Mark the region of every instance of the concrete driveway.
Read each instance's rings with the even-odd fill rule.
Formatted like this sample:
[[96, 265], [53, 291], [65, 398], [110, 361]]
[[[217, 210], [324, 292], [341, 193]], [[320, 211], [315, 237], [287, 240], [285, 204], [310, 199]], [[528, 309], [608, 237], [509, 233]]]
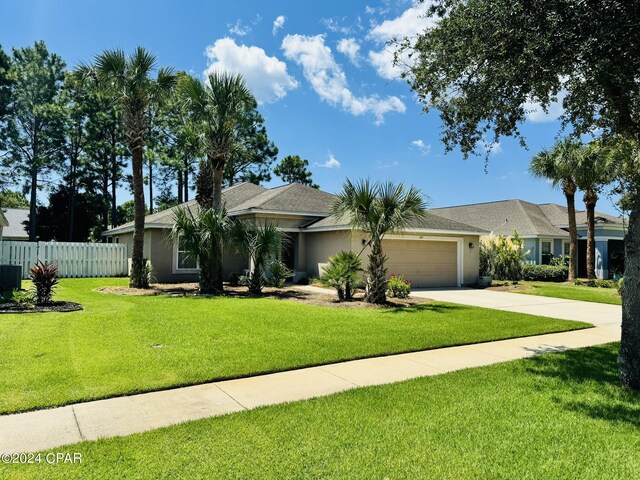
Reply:
[[410, 295], [417, 297], [429, 298], [434, 300], [515, 312], [590, 323], [596, 326], [609, 328], [620, 332], [622, 310], [621, 306], [590, 302], [578, 301], [514, 293], [468, 288], [437, 288], [435, 289], [414, 289]]

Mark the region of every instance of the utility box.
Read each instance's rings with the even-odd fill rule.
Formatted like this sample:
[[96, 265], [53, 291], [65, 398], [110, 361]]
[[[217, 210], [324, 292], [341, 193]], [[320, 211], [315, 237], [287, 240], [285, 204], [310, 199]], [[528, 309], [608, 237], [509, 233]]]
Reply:
[[6, 291], [17, 290], [21, 289], [22, 271], [22, 266], [18, 265], [0, 265], [0, 292]]

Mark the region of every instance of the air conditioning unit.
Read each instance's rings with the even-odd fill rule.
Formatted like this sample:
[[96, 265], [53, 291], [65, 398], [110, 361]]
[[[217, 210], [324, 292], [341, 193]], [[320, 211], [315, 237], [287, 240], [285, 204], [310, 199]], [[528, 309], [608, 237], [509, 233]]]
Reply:
[[22, 272], [22, 265], [0, 265], [0, 292], [6, 291], [17, 290], [21, 288]]

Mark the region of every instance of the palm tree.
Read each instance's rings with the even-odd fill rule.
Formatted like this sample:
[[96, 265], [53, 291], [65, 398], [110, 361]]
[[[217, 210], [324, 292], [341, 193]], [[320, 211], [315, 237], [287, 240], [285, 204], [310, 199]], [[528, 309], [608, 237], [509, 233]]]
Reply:
[[589, 279], [595, 279], [595, 210], [599, 195], [604, 187], [613, 181], [613, 177], [611, 171], [611, 166], [608, 150], [601, 142], [596, 141], [582, 148], [578, 166], [575, 171], [575, 180], [578, 188], [584, 192], [583, 200], [586, 208], [587, 220], [587, 251], [586, 255], [587, 271], [587, 275]]
[[368, 256], [368, 264], [365, 277], [365, 300], [371, 303], [381, 304], [386, 302], [387, 272], [385, 264], [386, 258], [383, 252], [382, 241], [387, 233], [404, 229], [413, 221], [421, 219], [425, 213], [426, 204], [419, 190], [413, 186], [406, 188], [403, 183], [397, 184], [392, 182], [378, 183], [371, 183], [368, 179], [353, 183], [347, 179], [333, 207], [333, 214], [339, 218], [348, 217], [352, 230], [365, 232], [369, 238], [366, 246], [370, 246], [371, 250]]
[[568, 215], [570, 246], [568, 281], [575, 280], [577, 261], [577, 231], [575, 211], [575, 195], [577, 188], [574, 176], [580, 159], [581, 143], [571, 139], [564, 139], [555, 143], [550, 150], [544, 149], [532, 158], [529, 170], [533, 176], [549, 180], [554, 187], [561, 186], [566, 199]]
[[165, 99], [171, 92], [175, 83], [175, 78], [171, 69], [161, 68], [157, 70], [157, 76], [154, 80], [151, 75], [156, 68], [156, 56], [139, 46], [129, 57], [121, 49], [107, 50], [95, 57], [94, 67], [83, 67], [86, 71], [94, 74], [100, 84], [113, 99], [121, 114], [125, 138], [132, 158], [132, 164], [134, 199], [134, 229], [130, 286], [136, 288], [148, 288], [148, 279], [147, 270], [143, 256], [145, 204], [143, 184], [143, 157], [150, 125], [149, 113], [152, 107]]
[[221, 193], [225, 167], [232, 155], [242, 150], [242, 146], [237, 137], [237, 127], [245, 113], [255, 105], [255, 100], [241, 76], [224, 73], [212, 73], [204, 84], [193, 77], [187, 76], [180, 81], [180, 91], [190, 107], [194, 121], [198, 123], [206, 157], [201, 164], [197, 180], [197, 201], [202, 208], [220, 207], [222, 203]]
[[241, 254], [248, 255], [251, 263], [251, 272], [249, 276], [249, 291], [257, 295], [261, 292], [266, 280], [266, 271], [270, 261], [279, 254], [285, 239], [283, 231], [270, 223], [266, 223], [261, 225], [237, 221], [231, 228], [230, 238], [236, 249]]
[[211, 294], [222, 291], [222, 286], [218, 282], [217, 272], [221, 263], [221, 258], [218, 254], [228, 236], [231, 224], [224, 208], [200, 210], [195, 216], [188, 207], [175, 207], [174, 212], [174, 225], [172, 231], [172, 240], [180, 244], [181, 248], [188, 252], [190, 257], [197, 259], [200, 268], [199, 285], [200, 293]]

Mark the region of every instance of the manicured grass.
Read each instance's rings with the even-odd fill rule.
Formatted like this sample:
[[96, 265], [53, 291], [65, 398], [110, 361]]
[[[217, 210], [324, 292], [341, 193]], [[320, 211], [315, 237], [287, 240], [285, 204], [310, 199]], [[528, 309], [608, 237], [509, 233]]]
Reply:
[[570, 283], [536, 282], [520, 282], [524, 285], [531, 287], [531, 288], [520, 290], [514, 290], [514, 292], [532, 295], [546, 296], [550, 297], [583, 301], [621, 305], [621, 298], [615, 288], [610, 288], [592, 287], [577, 285]]
[[79, 312], [0, 316], [0, 413], [20, 411], [86, 400], [145, 391], [357, 358], [581, 328], [586, 324], [443, 303], [434, 303], [412, 308], [389, 310], [316, 307], [283, 300], [255, 298], [137, 297], [99, 293], [91, 290], [102, 285], [125, 285], [126, 279], [75, 279], [62, 281], [57, 298], [82, 303], [86, 310]]
[[0, 467], [0, 476], [20, 478], [87, 479], [118, 478], [421, 478], [615, 479], [636, 478], [640, 467], [640, 394], [622, 390], [618, 385], [616, 357], [617, 345], [611, 344], [419, 379], [391, 385], [353, 390], [327, 397], [270, 407], [180, 425], [136, 435], [58, 448], [57, 452], [81, 452], [84, 461], [79, 465]]

